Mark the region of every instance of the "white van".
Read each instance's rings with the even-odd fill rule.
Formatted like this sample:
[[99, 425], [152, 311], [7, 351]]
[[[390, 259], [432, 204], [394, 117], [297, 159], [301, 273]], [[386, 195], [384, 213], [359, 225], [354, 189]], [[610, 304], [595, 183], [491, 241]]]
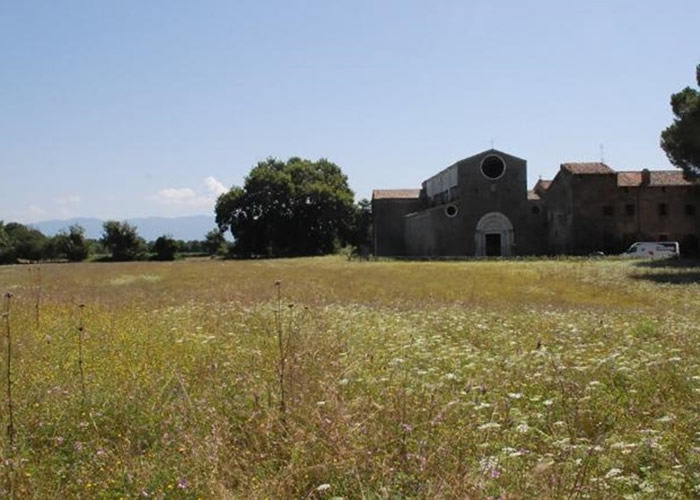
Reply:
[[666, 258], [677, 258], [680, 256], [679, 243], [671, 241], [660, 241], [656, 242], [634, 242], [623, 255], [628, 257], [647, 258], [657, 259]]

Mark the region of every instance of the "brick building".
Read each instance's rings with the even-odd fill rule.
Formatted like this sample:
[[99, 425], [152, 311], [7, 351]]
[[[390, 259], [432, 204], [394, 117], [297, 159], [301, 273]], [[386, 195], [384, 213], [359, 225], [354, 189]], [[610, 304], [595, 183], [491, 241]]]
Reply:
[[374, 190], [372, 198], [374, 229], [374, 254], [380, 256], [504, 256], [550, 254], [585, 254], [601, 250], [607, 253], [620, 253], [634, 241], [671, 240], [680, 241], [682, 253], [697, 254], [700, 231], [700, 186], [684, 180], [681, 170], [617, 172], [603, 163], [564, 163], [552, 181], [539, 180], [531, 191], [527, 189], [527, 161], [508, 154], [492, 149], [459, 161], [424, 181], [420, 189]]

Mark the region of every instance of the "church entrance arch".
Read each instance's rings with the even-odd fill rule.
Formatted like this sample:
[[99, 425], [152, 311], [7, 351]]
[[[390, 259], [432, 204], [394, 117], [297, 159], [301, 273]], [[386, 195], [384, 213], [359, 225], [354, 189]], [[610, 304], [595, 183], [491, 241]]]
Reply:
[[499, 212], [490, 212], [481, 217], [476, 226], [475, 238], [476, 256], [511, 256], [514, 239], [514, 233], [513, 226], [509, 219], [503, 214]]

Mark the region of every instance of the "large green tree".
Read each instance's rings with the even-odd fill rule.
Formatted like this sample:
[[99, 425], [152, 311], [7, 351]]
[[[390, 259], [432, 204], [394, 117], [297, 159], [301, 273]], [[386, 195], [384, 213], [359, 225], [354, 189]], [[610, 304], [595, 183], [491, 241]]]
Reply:
[[11, 222], [4, 225], [4, 231], [13, 249], [14, 257], [18, 259], [24, 259], [34, 261], [38, 261], [51, 256], [50, 254], [50, 240], [42, 233], [38, 230], [28, 226], [15, 222]]
[[222, 231], [230, 230], [235, 240], [235, 250], [239, 255], [286, 256], [311, 255], [331, 253], [338, 244], [349, 242], [355, 212], [354, 195], [348, 185], [347, 178], [339, 167], [330, 161], [322, 159], [315, 162], [295, 157], [285, 162], [270, 158], [257, 164], [246, 177], [243, 187], [234, 186], [230, 191], [221, 195], [216, 204], [216, 222]]
[[71, 226], [66, 230], [62, 230], [59, 234], [55, 236], [53, 244], [57, 253], [72, 262], [76, 262], [81, 261], [87, 258], [90, 252], [90, 243], [85, 237], [85, 229], [81, 226], [77, 224]]
[[111, 252], [113, 260], [134, 260], [141, 257], [144, 253], [146, 249], [145, 241], [138, 235], [136, 227], [126, 222], [111, 221], [103, 222], [103, 235], [101, 240], [105, 247]]
[[[700, 91], [687, 87], [671, 96], [671, 105], [675, 118], [673, 123], [661, 133], [661, 146], [666, 153], [671, 163], [683, 170], [687, 179], [700, 179]], [[700, 64], [696, 68], [696, 79], [700, 88]]]
[[10, 236], [6, 231], [4, 222], [0, 220], [0, 264], [5, 264], [14, 263], [17, 257], [16, 252], [13, 241]]
[[217, 228], [210, 230], [206, 235], [202, 244], [204, 251], [211, 256], [223, 254], [226, 252], [226, 241], [224, 236], [224, 232]]
[[179, 243], [170, 235], [162, 235], [155, 240], [152, 245], [152, 251], [155, 253], [154, 260], [169, 261], [175, 260], [176, 254], [179, 249]]

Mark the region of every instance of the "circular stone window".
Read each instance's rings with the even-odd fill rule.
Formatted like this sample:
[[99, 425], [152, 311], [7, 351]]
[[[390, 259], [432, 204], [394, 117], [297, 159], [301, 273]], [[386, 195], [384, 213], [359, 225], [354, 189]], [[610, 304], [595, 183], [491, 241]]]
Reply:
[[531, 210], [531, 211], [533, 215], [537, 215], [540, 214], [540, 208], [537, 206], [533, 206]]
[[481, 170], [484, 176], [491, 180], [495, 180], [499, 178], [504, 174], [505, 170], [505, 164], [504, 160], [500, 157], [495, 155], [489, 155], [482, 160], [481, 165]]
[[451, 204], [445, 207], [445, 214], [449, 217], [454, 217], [457, 215], [458, 211], [457, 207], [455, 205]]

